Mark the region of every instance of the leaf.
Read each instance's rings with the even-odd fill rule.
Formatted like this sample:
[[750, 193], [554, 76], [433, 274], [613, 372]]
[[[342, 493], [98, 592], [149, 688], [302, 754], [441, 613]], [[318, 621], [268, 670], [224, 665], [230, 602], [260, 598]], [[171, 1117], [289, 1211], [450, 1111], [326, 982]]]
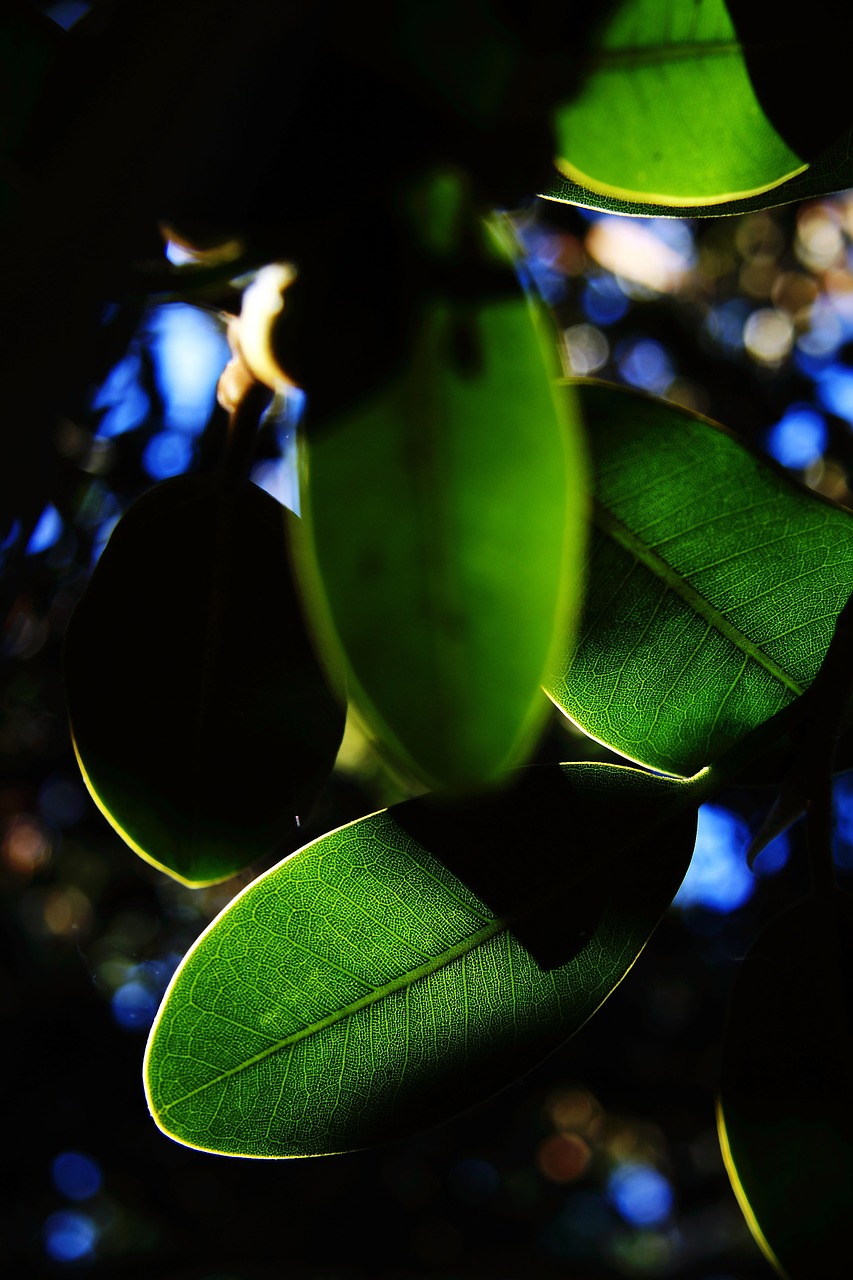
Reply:
[[[332, 1153], [384, 1142], [452, 1116], [505, 1085], [581, 1027], [633, 964], [685, 874], [695, 834], [695, 805], [688, 785], [614, 766], [566, 765], [523, 770], [519, 786], [494, 809], [482, 804], [479, 844], [466, 852], [480, 884], [494, 861], [502, 865], [497, 893], [511, 892], [510, 866], [515, 868], [514, 908], [506, 918], [496, 914], [443, 864], [445, 845], [461, 871], [464, 840], [456, 833], [457, 813], [418, 799], [354, 822], [300, 850], [243, 891], [202, 935], [181, 964], [165, 997], [147, 1045], [145, 1076], [149, 1106], [158, 1125], [172, 1138], [199, 1149], [248, 1156], [282, 1157]], [[533, 932], [537, 908], [545, 910], [544, 932], [558, 894], [571, 932], [568, 963], [547, 972], [512, 933], [516, 916]], [[544, 854], [547, 868], [562, 865], [561, 884], [540, 875], [536, 901], [523, 897], [529, 872], [535, 876]], [[525, 835], [526, 816], [539, 815]], [[413, 832], [430, 836], [428, 849]]]
[[224, 879], [287, 841], [295, 843], [297, 816], [309, 809], [332, 767], [343, 730], [344, 712], [328, 689], [309, 643], [289, 571], [284, 531], [297, 520], [257, 486], [247, 484], [232, 492], [220, 487], [215, 477], [193, 476], [166, 481], [142, 497], [119, 522], [70, 621], [63, 650], [66, 696], [78, 762], [93, 798], [116, 830], [142, 857], [185, 883], [202, 884]]
[[545, 687], [558, 706], [590, 735], [630, 758], [670, 773], [691, 774], [720, 757], [733, 743], [800, 694], [815, 677], [853, 583], [853, 520], [849, 513], [806, 490], [716, 424], [662, 401], [594, 382], [577, 383], [593, 461], [593, 533], [588, 570], [588, 588], [578, 639]]
[[604, 24], [591, 48], [591, 64], [579, 94], [556, 112], [558, 167], [563, 175], [584, 188], [628, 202], [651, 202], [677, 208], [717, 204], [756, 195], [776, 187], [804, 169], [804, 157], [787, 145], [762, 110], [747, 70], [743, 49], [724, 0], [706, 0], [700, 4], [674, 4], [666, 0], [625, 0]]
[[739, 214], [819, 197], [844, 190], [853, 185], [853, 129], [847, 129], [840, 138], [801, 172], [772, 188], [758, 194], [715, 203], [677, 206], [659, 203], [647, 198], [626, 199], [601, 191], [595, 191], [557, 172], [551, 182], [540, 194], [545, 199], [623, 215], [685, 217], [713, 217]]
[[802, 901], [770, 923], [743, 963], [735, 985], [723, 1051], [718, 1119], [721, 1143], [728, 1173], [749, 1226], [771, 1262], [792, 1280], [809, 1280], [813, 1275], [840, 1280], [849, 1276], [849, 1220], [853, 1194], [853, 1045], [850, 1023], [853, 964], [853, 901], [839, 893], [830, 904]]
[[586, 511], [584, 456], [573, 402], [554, 399], [551, 333], [502, 268], [498, 295], [427, 296], [418, 306], [405, 350], [390, 379], [307, 433], [303, 442], [302, 530], [297, 559], [309, 611], [326, 644], [327, 661], [344, 666], [352, 703], [393, 759], [430, 786], [462, 787], [486, 783], [526, 756], [547, 712], [538, 687], [552, 662], [562, 611], [573, 617], [579, 605]]

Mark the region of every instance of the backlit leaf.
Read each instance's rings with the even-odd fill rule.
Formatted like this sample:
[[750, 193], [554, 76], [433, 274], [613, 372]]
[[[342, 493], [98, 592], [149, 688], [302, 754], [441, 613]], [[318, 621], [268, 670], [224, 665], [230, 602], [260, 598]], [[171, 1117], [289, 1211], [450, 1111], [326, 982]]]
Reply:
[[[684, 876], [695, 836], [695, 806], [689, 785], [615, 766], [567, 765], [521, 770], [515, 789], [473, 811], [417, 799], [357, 821], [305, 847], [244, 890], [196, 942], [173, 979], [149, 1038], [145, 1073], [149, 1106], [159, 1126], [173, 1138], [200, 1149], [249, 1156], [281, 1157], [331, 1153], [386, 1141], [448, 1118], [507, 1084], [577, 1030], [621, 980], [639, 954]], [[562, 948], [559, 968], [541, 968], [529, 951], [550, 943]], [[507, 906], [499, 916], [483, 898]]]
[[390, 379], [306, 435], [303, 452], [301, 571], [308, 606], [332, 656], [345, 666], [352, 704], [392, 757], [429, 785], [468, 786], [488, 781], [525, 756], [546, 715], [538, 687], [552, 662], [561, 609], [573, 616], [579, 603], [586, 518], [585, 462], [572, 398], [560, 404], [553, 387], [553, 336], [510, 278], [498, 296], [427, 297], [419, 307], [402, 360]]
[[586, 189], [629, 202], [650, 202], [677, 207], [719, 203], [752, 196], [780, 185], [804, 168], [804, 157], [790, 148], [765, 115], [749, 77], [741, 43], [724, 0], [685, 4], [664, 0], [624, 0], [605, 23], [593, 45], [587, 77], [578, 95], [556, 112], [558, 168], [568, 178]]
[[552, 182], [540, 193], [545, 199], [613, 213], [642, 216], [713, 217], [738, 214], [811, 199], [847, 189], [853, 184], [853, 130], [847, 129], [841, 137], [803, 170], [780, 184], [761, 193], [713, 203], [677, 206], [656, 202], [651, 198], [622, 198], [609, 192], [593, 190], [563, 174], [555, 173]]
[[546, 687], [557, 704], [585, 731], [630, 758], [667, 772], [691, 774], [718, 757], [734, 742], [798, 695], [813, 681], [832, 636], [834, 624], [853, 587], [853, 519], [849, 513], [815, 495], [754, 454], [723, 428], [665, 402], [602, 384], [576, 383], [587, 426], [593, 465], [593, 532], [586, 599], [578, 640]]
[[275, 848], [296, 844], [298, 815], [306, 813], [332, 767], [343, 730], [344, 711], [330, 694], [309, 642], [289, 572], [285, 530], [298, 520], [254, 484], [226, 492], [214, 478], [194, 476], [163, 482], [139, 500], [119, 522], [70, 621], [63, 650], [66, 694], [75, 748], [89, 791], [110, 822], [138, 853], [178, 879], [197, 884], [224, 879]]
[[725, 1163], [740, 1204], [755, 1237], [777, 1269], [792, 1280], [807, 1280], [816, 1275], [836, 1280], [849, 1276], [849, 1222], [853, 1193], [853, 1040], [850, 1021], [853, 968], [853, 901], [838, 893], [832, 903], [822, 905], [812, 900], [799, 903], [770, 924], [745, 959], [735, 985], [723, 1053], [718, 1120]]

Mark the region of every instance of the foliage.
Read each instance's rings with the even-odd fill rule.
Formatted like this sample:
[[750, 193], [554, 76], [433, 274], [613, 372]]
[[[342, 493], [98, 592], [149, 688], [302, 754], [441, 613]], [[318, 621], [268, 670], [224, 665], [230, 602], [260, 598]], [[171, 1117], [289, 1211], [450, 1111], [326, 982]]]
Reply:
[[[70, 210], [40, 271], [57, 308], [47, 324], [10, 267], [11, 300], [21, 299], [21, 375], [12, 385], [12, 411], [32, 381], [34, 333], [56, 354], [30, 434], [47, 440], [69, 371], [91, 353], [103, 302], [167, 289], [229, 310], [233, 358], [219, 385], [228, 423], [215, 467], [156, 487], [122, 518], [67, 629], [64, 679], [82, 774], [98, 805], [133, 849], [185, 884], [205, 885], [296, 845], [295, 827], [331, 771], [343, 728], [341, 698], [411, 799], [319, 837], [245, 887], [189, 950], [166, 994], [146, 1049], [145, 1086], [153, 1118], [170, 1137], [208, 1151], [263, 1158], [333, 1153], [392, 1139], [446, 1118], [509, 1082], [585, 1024], [633, 965], [678, 889], [690, 861], [698, 806], [735, 780], [770, 776], [780, 796], [763, 839], [807, 812], [813, 891], [770, 925], [742, 966], [725, 1043], [720, 1090], [720, 1138], [741, 1206], [772, 1262], [793, 1277], [836, 1269], [851, 1169], [848, 899], [830, 882], [829, 789], [850, 696], [851, 514], [809, 491], [699, 414], [602, 384], [557, 380], [548, 316], [520, 285], [521, 253], [506, 212], [530, 194], [619, 212], [715, 215], [837, 189], [849, 180], [849, 117], [789, 98], [791, 39], [760, 41], [746, 4], [615, 0], [592, 15], [513, 3], [399, 4], [392, 19], [330, 5], [96, 4], [60, 50], [22, 4], [0, 26], [5, 61], [23, 40], [30, 89], [52, 64], [36, 109], [18, 95], [0, 133], [5, 155], [33, 176], [4, 191], [8, 234], [30, 247], [44, 231], [44, 193], [67, 182]], [[301, 522], [247, 482], [253, 440], [271, 398], [286, 400], [297, 384], [308, 394], [300, 441]], [[152, 144], [149, 123], [127, 108], [127, 161], [115, 154], [115, 120], [141, 90], [166, 12], [173, 38], [159, 112], [190, 123], [198, 145]], [[643, 769], [535, 758], [549, 701], [589, 735]], [[26, 444], [2, 513], [7, 530], [42, 506], [38, 449]], [[50, 95], [87, 67], [115, 69], [57, 130]], [[177, 269], [151, 255], [159, 223], [193, 260]], [[240, 66], [226, 104], [220, 94], [239, 42], [259, 49], [261, 68]], [[345, 349], [328, 338], [336, 308], [356, 317]], [[277, 72], [283, 47], [305, 52], [283, 92]], [[189, 59], [200, 10], [211, 36], [208, 57]], [[344, 124], [358, 143], [330, 176]], [[284, 262], [258, 281], [239, 301], [248, 271]], [[842, 28], [841, 6], [825, 0], [819, 16]], [[87, 271], [93, 221], [104, 233]]]

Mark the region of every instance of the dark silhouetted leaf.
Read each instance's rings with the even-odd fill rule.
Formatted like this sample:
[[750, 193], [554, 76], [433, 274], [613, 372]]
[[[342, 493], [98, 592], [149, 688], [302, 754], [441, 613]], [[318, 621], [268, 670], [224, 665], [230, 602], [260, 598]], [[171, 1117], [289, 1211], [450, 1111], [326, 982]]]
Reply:
[[303, 458], [301, 565], [306, 597], [331, 663], [344, 663], [352, 704], [392, 757], [429, 785], [470, 786], [488, 781], [524, 758], [543, 722], [546, 709], [538, 687], [552, 660], [561, 609], [573, 615], [579, 603], [586, 521], [585, 464], [573, 401], [554, 399], [551, 333], [509, 278], [501, 296], [424, 299], [404, 355], [390, 382], [305, 435]]
[[853, 583], [853, 520], [850, 513], [818, 497], [755, 455], [727, 431], [694, 414], [653, 398], [596, 383], [577, 383], [593, 461], [593, 531], [587, 595], [577, 644], [546, 687], [558, 706], [592, 736], [630, 758], [670, 773], [691, 774], [718, 758], [733, 743], [801, 693], [815, 677]]
[[853, 1184], [853, 1041], [850, 1022], [853, 969], [853, 901], [840, 894], [827, 906], [811, 900], [800, 903], [772, 922], [745, 958], [734, 989], [723, 1053], [718, 1117], [721, 1143], [729, 1175], [748, 1223], [771, 1262], [792, 1280], [845, 1280], [850, 1272], [849, 1239]]
[[[438, 810], [429, 799], [411, 801], [331, 832], [283, 862], [241, 893], [197, 941], [173, 979], [151, 1034], [146, 1057], [146, 1087], [153, 1116], [167, 1135], [200, 1149], [250, 1156], [280, 1157], [330, 1153], [383, 1142], [448, 1118], [504, 1086], [579, 1029], [630, 969], [685, 875], [695, 834], [695, 800], [688, 784], [614, 766], [566, 765], [531, 770], [490, 821], [469, 820], [464, 835], [475, 843], [467, 852], [456, 828], [460, 810]], [[546, 972], [514, 936], [516, 921], [523, 922], [529, 938], [556, 933], [555, 899], [562, 903], [571, 960]], [[509, 914], [497, 915], [444, 862], [445, 845], [457, 871], [502, 896]], [[559, 881], [536, 883], [542, 840], [548, 840], [546, 868], [563, 863]], [[492, 879], [488, 869], [494, 839], [501, 868]], [[544, 821], [531, 808], [557, 799]], [[511, 881], [510, 856], [516, 861], [515, 894]]]
[[289, 573], [285, 528], [298, 522], [267, 494], [249, 483], [230, 493], [211, 477], [184, 477], [162, 483], [139, 500], [119, 522], [68, 625], [64, 656], [67, 701], [76, 751], [88, 787], [105, 816], [138, 853], [182, 881], [198, 884], [224, 879], [277, 847], [295, 844], [297, 816], [309, 809], [332, 766], [343, 731], [344, 712], [331, 695], [313, 655]]
[[768, 21], [768, 12], [750, 0], [726, 0], [726, 5], [744, 55], [747, 72], [765, 116], [795, 153], [810, 161], [822, 153], [853, 120], [849, 91], [849, 54], [853, 32], [853, 12], [843, 0], [810, 0], [808, 11], [792, 9], [778, 15], [778, 20]]

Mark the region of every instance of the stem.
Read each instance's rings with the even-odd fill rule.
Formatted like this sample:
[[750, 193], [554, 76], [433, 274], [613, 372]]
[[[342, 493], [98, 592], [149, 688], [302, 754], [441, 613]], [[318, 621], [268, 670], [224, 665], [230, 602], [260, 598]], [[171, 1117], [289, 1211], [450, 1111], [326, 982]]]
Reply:
[[273, 392], [263, 383], [253, 381], [230, 414], [227, 429], [227, 436], [221, 466], [221, 475], [224, 487], [232, 492], [246, 483], [254, 454], [259, 424], [273, 397]]

